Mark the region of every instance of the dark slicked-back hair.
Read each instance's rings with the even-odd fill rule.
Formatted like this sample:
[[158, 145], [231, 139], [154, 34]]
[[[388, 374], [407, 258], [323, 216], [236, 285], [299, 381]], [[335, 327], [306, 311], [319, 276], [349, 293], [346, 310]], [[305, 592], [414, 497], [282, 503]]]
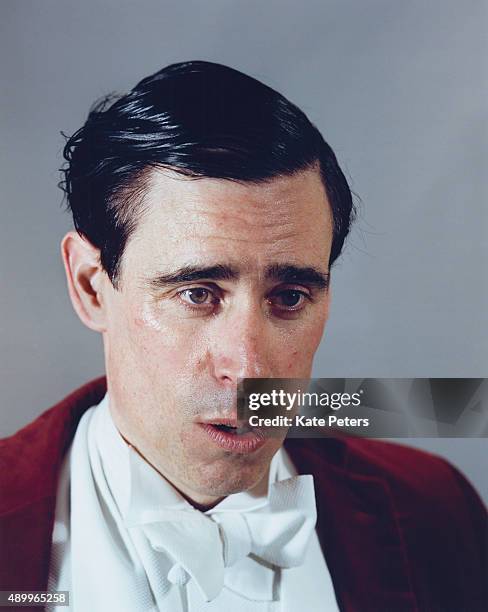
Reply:
[[350, 190], [331, 148], [301, 110], [270, 87], [232, 68], [210, 62], [192, 61], [171, 65], [144, 79], [122, 98], [107, 97], [93, 107], [84, 125], [66, 142], [63, 153], [66, 162], [61, 183], [78, 232], [100, 250], [101, 263], [116, 288], [124, 248], [140, 216], [146, 177], [152, 168], [169, 168], [186, 176], [216, 178], [257, 183], [317, 166], [320, 171], [333, 215], [333, 238], [329, 266], [339, 257], [355, 211]]

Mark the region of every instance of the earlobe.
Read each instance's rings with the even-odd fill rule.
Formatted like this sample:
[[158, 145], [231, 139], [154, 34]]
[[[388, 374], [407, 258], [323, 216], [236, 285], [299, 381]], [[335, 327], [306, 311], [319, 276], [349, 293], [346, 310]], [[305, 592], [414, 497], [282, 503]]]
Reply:
[[69, 294], [74, 308], [80, 319], [86, 326], [95, 331], [102, 332], [106, 330], [106, 311], [103, 292], [104, 286], [104, 274], [99, 257], [99, 250], [86, 239], [74, 231], [70, 231], [64, 237], [61, 243], [61, 253], [66, 274]]

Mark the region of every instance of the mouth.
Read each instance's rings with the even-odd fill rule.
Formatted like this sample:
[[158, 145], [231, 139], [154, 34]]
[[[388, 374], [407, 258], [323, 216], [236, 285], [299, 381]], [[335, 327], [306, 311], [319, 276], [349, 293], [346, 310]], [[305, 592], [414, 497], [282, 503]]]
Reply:
[[228, 418], [220, 418], [209, 421], [197, 423], [210, 441], [226, 450], [238, 453], [252, 453], [262, 446], [265, 442], [266, 438], [262, 430], [250, 426], [245, 422], [240, 422], [236, 419]]

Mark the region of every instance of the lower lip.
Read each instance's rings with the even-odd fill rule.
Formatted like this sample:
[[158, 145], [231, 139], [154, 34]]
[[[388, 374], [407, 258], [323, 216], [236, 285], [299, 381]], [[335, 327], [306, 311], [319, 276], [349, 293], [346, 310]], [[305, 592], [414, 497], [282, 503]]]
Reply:
[[265, 436], [260, 432], [254, 430], [240, 435], [231, 433], [221, 430], [210, 424], [199, 423], [199, 425], [211, 440], [220, 447], [226, 450], [242, 454], [251, 453], [262, 447], [266, 440]]

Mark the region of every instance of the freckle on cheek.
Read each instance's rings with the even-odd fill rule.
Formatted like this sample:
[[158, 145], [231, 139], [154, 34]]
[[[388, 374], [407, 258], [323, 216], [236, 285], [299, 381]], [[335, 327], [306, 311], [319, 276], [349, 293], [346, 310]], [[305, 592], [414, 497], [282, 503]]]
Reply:
[[289, 362], [288, 367], [288, 371], [292, 370], [292, 369], [296, 364], [297, 360], [298, 350], [296, 350], [292, 352], [292, 360]]

